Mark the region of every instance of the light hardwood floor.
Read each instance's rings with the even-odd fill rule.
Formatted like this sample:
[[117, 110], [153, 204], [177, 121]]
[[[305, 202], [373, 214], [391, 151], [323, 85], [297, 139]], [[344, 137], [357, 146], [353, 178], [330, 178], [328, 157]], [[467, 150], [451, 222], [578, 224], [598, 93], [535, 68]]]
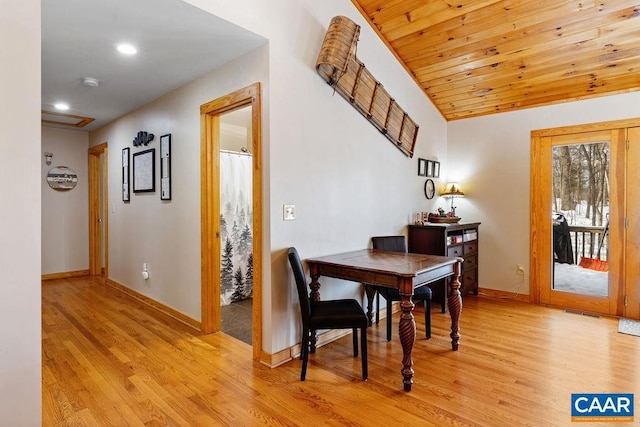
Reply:
[[392, 342], [386, 343], [384, 322], [369, 329], [369, 380], [361, 381], [360, 360], [353, 358], [349, 335], [318, 349], [311, 357], [306, 382], [299, 382], [301, 362], [297, 359], [273, 370], [252, 361], [252, 347], [221, 333], [202, 336], [175, 320], [160, 315], [118, 291], [87, 278], [51, 280], [43, 283], [43, 425], [132, 426], [138, 425], [205, 426], [229, 425], [240, 426], [264, 425], [303, 426], [327, 425], [488, 426], [570, 426], [570, 393], [640, 393], [640, 369], [635, 365], [640, 356], [640, 338], [617, 333], [617, 319], [589, 317], [514, 301], [480, 296], [465, 298], [461, 319], [460, 351], [450, 351], [449, 315], [433, 311], [433, 339], [424, 341], [423, 321], [417, 315], [418, 337], [414, 350], [415, 372], [413, 391], [403, 392], [400, 371], [401, 349], [396, 333]]

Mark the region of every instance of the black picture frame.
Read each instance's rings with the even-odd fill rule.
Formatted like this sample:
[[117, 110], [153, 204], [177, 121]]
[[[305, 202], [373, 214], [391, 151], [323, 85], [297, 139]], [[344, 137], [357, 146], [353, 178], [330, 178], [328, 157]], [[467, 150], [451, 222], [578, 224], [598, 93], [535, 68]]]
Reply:
[[440, 176], [440, 162], [436, 161], [434, 161], [433, 170], [433, 177], [435, 178], [439, 178]]
[[171, 134], [165, 134], [160, 137], [160, 196], [161, 200], [171, 200]]
[[129, 168], [130, 160], [130, 147], [122, 148], [122, 202], [130, 202], [130, 166]]
[[151, 192], [155, 192], [155, 149], [153, 148], [133, 154], [133, 193]]
[[427, 160], [426, 163], [426, 172], [425, 176], [428, 177], [433, 177], [433, 169], [434, 161], [430, 160]]
[[418, 158], [418, 176], [426, 176], [427, 168], [427, 160], [422, 158]]

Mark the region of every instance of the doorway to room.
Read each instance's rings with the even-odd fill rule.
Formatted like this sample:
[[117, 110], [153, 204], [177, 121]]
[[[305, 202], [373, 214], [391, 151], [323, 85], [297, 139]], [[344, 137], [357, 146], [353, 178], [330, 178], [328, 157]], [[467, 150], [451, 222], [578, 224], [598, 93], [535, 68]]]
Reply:
[[[222, 326], [222, 303], [237, 299], [247, 300], [246, 296], [251, 296], [251, 340], [254, 360], [260, 360], [262, 345], [262, 174], [260, 83], [249, 86], [219, 98], [201, 106], [202, 141], [201, 146], [201, 199], [202, 319], [201, 328], [204, 333], [219, 332]], [[243, 187], [243, 197], [227, 195], [223, 176], [228, 172], [223, 172], [222, 155], [226, 164], [238, 158], [238, 169], [245, 169], [249, 166], [249, 187]], [[243, 113], [250, 117], [251, 130], [241, 145], [225, 141], [224, 133], [228, 133], [230, 122]], [[237, 257], [233, 256], [234, 248], [231, 237], [234, 232], [234, 220], [238, 239], [235, 245]], [[250, 233], [250, 249], [245, 247]], [[246, 195], [249, 190], [251, 194], [250, 204]], [[230, 208], [226, 209], [226, 203], [231, 203]], [[241, 238], [244, 230], [246, 238]], [[251, 281], [250, 289], [246, 284]], [[229, 196], [233, 202], [227, 202]], [[240, 221], [244, 226], [240, 230]], [[246, 174], [242, 180], [247, 181]]]
[[89, 274], [93, 276], [99, 276], [103, 279], [108, 278], [108, 147], [106, 142], [88, 149], [89, 166], [89, 268]]
[[251, 140], [252, 135], [251, 116], [251, 106], [247, 106], [220, 115], [220, 210], [221, 274], [220, 278], [221, 288], [221, 331], [248, 344], [252, 344], [253, 259], [252, 163]]

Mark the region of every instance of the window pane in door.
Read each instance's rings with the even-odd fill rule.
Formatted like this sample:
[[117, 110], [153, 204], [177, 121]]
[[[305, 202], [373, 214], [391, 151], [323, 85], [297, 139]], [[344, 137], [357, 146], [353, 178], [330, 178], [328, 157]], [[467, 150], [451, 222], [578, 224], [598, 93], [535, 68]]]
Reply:
[[553, 238], [553, 290], [592, 296], [608, 297], [608, 242], [609, 208], [609, 173], [610, 151], [608, 142], [596, 142], [559, 145], [553, 147], [552, 211], [551, 215]]

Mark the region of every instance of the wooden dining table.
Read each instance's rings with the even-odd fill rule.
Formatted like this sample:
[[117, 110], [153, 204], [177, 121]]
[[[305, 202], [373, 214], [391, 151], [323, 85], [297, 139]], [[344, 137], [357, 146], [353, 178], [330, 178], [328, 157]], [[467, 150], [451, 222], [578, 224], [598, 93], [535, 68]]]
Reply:
[[[449, 282], [449, 289], [447, 302], [451, 319], [451, 340], [453, 350], [457, 352], [459, 345], [459, 319], [462, 308], [462, 300], [459, 290], [462, 258], [410, 253], [392, 252], [373, 249], [366, 249], [337, 254], [306, 260], [312, 281], [309, 285], [311, 301], [320, 301], [320, 282], [318, 281], [321, 276], [329, 277], [367, 284], [397, 288], [401, 296], [400, 307], [399, 337], [403, 351], [402, 371], [404, 390], [411, 391], [414, 375], [412, 353], [416, 337], [416, 326], [413, 313], [414, 305], [412, 298], [415, 289], [448, 277], [453, 277]], [[311, 352], [315, 351], [317, 337], [314, 330], [311, 337]]]

